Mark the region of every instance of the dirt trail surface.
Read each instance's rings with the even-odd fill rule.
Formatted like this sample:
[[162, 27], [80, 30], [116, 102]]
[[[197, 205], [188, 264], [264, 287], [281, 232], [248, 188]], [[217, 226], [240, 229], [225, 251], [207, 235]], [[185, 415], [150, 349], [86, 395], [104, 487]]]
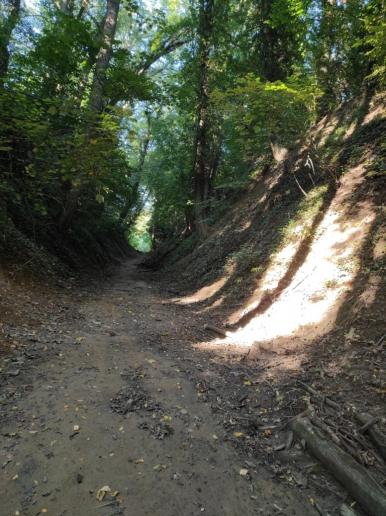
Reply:
[[[314, 514], [313, 508], [297, 492], [274, 480], [264, 468], [240, 453], [226, 440], [209, 404], [200, 399], [205, 393], [198, 387], [191, 368], [205, 372], [205, 357], [192, 350], [184, 361], [184, 310], [164, 302], [156, 286], [140, 279], [136, 261], [132, 260], [123, 266], [107, 281], [66, 297], [66, 316], [52, 320], [52, 335], [39, 345], [36, 331], [29, 350], [25, 350], [23, 360], [15, 358], [3, 372], [0, 465], [1, 516], [50, 514], [55, 515], [121, 515], [183, 516], [205, 514], [210, 516], [270, 514], [303, 515]], [[168, 335], [181, 333], [181, 355], [167, 347]]]

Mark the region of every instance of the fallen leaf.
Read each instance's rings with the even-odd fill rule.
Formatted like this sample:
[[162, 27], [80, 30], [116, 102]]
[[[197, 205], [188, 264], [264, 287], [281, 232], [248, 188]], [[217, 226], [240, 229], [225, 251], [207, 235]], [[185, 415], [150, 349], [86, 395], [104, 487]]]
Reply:
[[237, 438], [239, 438], [243, 436], [244, 435], [243, 432], [234, 432], [233, 435]]
[[103, 501], [103, 500], [107, 493], [111, 493], [111, 488], [107, 485], [105, 486], [104, 486], [99, 489], [98, 490], [96, 494], [96, 499], [99, 501]]
[[249, 469], [241, 468], [239, 472], [240, 475], [245, 477], [246, 476], [247, 476], [249, 471], [247, 470]]

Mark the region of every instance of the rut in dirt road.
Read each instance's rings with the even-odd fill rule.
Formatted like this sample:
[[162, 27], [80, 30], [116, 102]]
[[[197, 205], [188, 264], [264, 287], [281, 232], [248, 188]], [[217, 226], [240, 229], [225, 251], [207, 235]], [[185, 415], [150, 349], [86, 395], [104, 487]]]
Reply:
[[64, 345], [57, 354], [33, 368], [31, 382], [34, 389], [20, 397], [13, 408], [13, 414], [2, 427], [1, 462], [1, 516], [46, 514], [79, 516], [98, 515], [119, 515], [186, 516], [204, 514], [211, 516], [230, 516], [264, 514], [309, 515], [314, 510], [295, 494], [269, 479], [266, 472], [237, 454], [230, 444], [219, 437], [221, 430], [213, 417], [209, 406], [201, 401], [182, 361], [166, 349], [163, 354], [151, 348], [151, 335], [167, 334], [172, 324], [179, 324], [169, 306], [162, 303], [156, 288], [139, 279], [134, 261], [121, 268], [109, 286], [101, 288], [97, 294], [90, 291], [79, 308], [84, 317], [84, 323], [74, 322], [73, 327], [61, 328], [64, 333], [73, 337], [73, 344]]

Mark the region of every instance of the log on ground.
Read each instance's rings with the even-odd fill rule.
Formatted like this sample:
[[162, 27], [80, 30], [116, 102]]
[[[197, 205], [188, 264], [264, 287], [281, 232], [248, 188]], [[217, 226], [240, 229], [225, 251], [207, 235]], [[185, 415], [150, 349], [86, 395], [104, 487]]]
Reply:
[[292, 421], [291, 426], [294, 432], [300, 439], [304, 439], [310, 452], [319, 460], [346, 489], [351, 496], [357, 501], [369, 516], [386, 516], [386, 492], [372, 477], [364, 467], [359, 464], [349, 455], [336, 445], [322, 435], [312, 424], [308, 418], [298, 417]]

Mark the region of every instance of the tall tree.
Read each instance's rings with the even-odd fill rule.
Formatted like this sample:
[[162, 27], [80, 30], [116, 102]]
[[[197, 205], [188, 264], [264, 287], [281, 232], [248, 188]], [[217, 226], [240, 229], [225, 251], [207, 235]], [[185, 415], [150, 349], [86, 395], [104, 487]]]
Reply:
[[199, 11], [198, 38], [198, 78], [197, 99], [196, 132], [194, 145], [193, 170], [194, 197], [195, 215], [195, 226], [200, 236], [204, 236], [207, 232], [206, 215], [207, 217], [207, 204], [210, 187], [210, 167], [209, 163], [210, 145], [210, 124], [209, 101], [209, 64], [214, 26], [215, 0], [200, 0]]
[[[364, 77], [370, 73], [370, 61], [366, 55], [366, 50], [370, 50], [366, 36], [366, 14], [371, 8], [371, 4], [366, 0], [352, 0], [344, 2], [336, 0], [317, 0], [313, 6], [315, 14], [313, 21], [313, 29], [311, 35], [313, 65], [316, 76], [323, 93], [319, 106], [319, 112], [326, 113], [340, 102], [358, 94], [364, 87]], [[382, 9], [379, 3], [375, 9], [381, 13]]]
[[106, 5], [106, 12], [102, 24], [101, 45], [97, 56], [93, 81], [90, 94], [89, 107], [95, 113], [100, 113], [103, 108], [103, 97], [104, 87], [106, 80], [106, 74], [112, 54], [112, 50], [117, 24], [118, 15], [120, 6], [120, 0], [107, 0]]
[[253, 0], [252, 11], [253, 15], [250, 22], [256, 27], [252, 38], [254, 51], [253, 59], [258, 73], [264, 80], [272, 82], [286, 79], [293, 71], [294, 66], [302, 61], [302, 48], [304, 44], [305, 28], [304, 17], [309, 1], [305, 0]]
[[0, 22], [0, 85], [3, 83], [8, 69], [9, 61], [9, 45], [12, 33], [16, 26], [20, 16], [20, 8], [21, 4], [20, 0], [5, 0], [5, 11], [4, 18]]

